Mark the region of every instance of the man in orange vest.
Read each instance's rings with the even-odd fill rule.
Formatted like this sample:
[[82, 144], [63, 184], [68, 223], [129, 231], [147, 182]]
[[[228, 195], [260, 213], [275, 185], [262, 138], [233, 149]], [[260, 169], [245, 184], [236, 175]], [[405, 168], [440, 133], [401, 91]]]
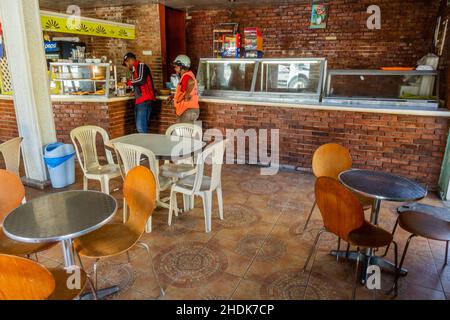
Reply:
[[169, 98], [169, 102], [173, 101], [177, 117], [177, 123], [194, 123], [199, 117], [200, 111], [199, 107], [198, 84], [194, 74], [190, 69], [191, 65], [191, 59], [185, 55], [180, 55], [174, 60], [173, 64], [176, 72], [180, 77], [180, 81], [176, 89], [175, 95]]

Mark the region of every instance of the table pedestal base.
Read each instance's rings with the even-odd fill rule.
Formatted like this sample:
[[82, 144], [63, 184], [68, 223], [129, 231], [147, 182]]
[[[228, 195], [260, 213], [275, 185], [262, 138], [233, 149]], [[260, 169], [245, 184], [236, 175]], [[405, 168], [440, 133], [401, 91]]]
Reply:
[[[120, 289], [118, 286], [113, 286], [113, 287], [102, 289], [96, 291], [97, 299], [100, 300], [117, 293], [121, 290]], [[79, 298], [79, 300], [94, 300], [94, 297], [92, 293], [86, 293]]]
[[[396, 273], [396, 269], [394, 264], [388, 261], [382, 257], [376, 256], [368, 256], [364, 253], [360, 253], [360, 261], [361, 267], [360, 280], [362, 284], [365, 284], [367, 277], [367, 269], [369, 266], [369, 260], [371, 265], [376, 265], [383, 269], [383, 270], [388, 272], [394, 274]], [[334, 250], [329, 253], [333, 256], [344, 259], [347, 257], [347, 251], [338, 251]], [[348, 256], [348, 260], [356, 262], [358, 254], [356, 251], [349, 251]], [[406, 276], [409, 271], [403, 268], [399, 271], [401, 276]]]

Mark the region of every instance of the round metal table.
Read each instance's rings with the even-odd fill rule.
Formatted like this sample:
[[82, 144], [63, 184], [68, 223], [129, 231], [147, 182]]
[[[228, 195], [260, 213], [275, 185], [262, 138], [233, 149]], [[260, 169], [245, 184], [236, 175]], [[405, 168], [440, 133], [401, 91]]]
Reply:
[[61, 242], [63, 250], [64, 260], [67, 269], [75, 265], [73, 253], [73, 239], [82, 236], [100, 228], [110, 221], [117, 211], [117, 201], [111, 196], [100, 192], [92, 191], [67, 191], [48, 195], [34, 199], [19, 207], [10, 213], [5, 219], [3, 223], [3, 230], [8, 237], [16, 241], [28, 243], [36, 243]]
[[[409, 201], [416, 201], [422, 199], [427, 196], [427, 189], [415, 182], [403, 177], [383, 172], [366, 170], [351, 170], [343, 172], [339, 175], [339, 179], [342, 184], [351, 190], [355, 192], [374, 199], [374, 203], [371, 214], [371, 223], [377, 226], [382, 201], [404, 202]], [[362, 268], [363, 272], [360, 279], [364, 282], [367, 276], [367, 268], [369, 263], [377, 265], [391, 272], [396, 272], [395, 265], [383, 258], [385, 257], [374, 256], [373, 250], [368, 250], [363, 261], [364, 268]], [[350, 260], [357, 260], [357, 252], [348, 253], [344, 251], [332, 251], [331, 254], [338, 257], [343, 257], [347, 256]], [[400, 271], [402, 275], [406, 275], [408, 271], [404, 269]]]
[[350, 170], [344, 172], [339, 175], [339, 179], [343, 185], [355, 192], [374, 199], [374, 203], [371, 219], [371, 223], [378, 224], [378, 219], [382, 200], [388, 201], [399, 202], [414, 201], [422, 199], [427, 196], [427, 189], [415, 182], [403, 177], [383, 172], [364, 170]]
[[199, 140], [189, 138], [156, 134], [133, 134], [111, 140], [108, 144], [109, 148], [113, 148], [113, 144], [118, 142], [138, 146], [152, 151], [158, 160], [172, 160], [176, 161], [192, 157], [192, 155], [201, 152], [206, 144]]

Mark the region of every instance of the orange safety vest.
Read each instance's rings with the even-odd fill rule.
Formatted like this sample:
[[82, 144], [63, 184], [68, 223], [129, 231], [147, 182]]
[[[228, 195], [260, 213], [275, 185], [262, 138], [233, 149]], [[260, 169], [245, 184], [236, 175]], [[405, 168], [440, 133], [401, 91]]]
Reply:
[[[176, 116], [181, 116], [186, 110], [191, 109], [199, 109], [198, 83], [192, 71], [188, 71], [181, 77], [179, 85], [177, 87], [174, 99], [174, 104], [176, 111]], [[182, 92], [181, 87], [182, 81], [186, 76], [190, 76], [194, 80], [195, 84], [193, 89], [190, 94], [191, 98], [190, 101], [185, 101], [185, 92]]]

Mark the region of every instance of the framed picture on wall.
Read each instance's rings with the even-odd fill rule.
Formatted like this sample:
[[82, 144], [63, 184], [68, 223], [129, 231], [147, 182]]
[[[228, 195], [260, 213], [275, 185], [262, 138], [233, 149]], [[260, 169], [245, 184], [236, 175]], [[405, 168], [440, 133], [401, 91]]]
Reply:
[[313, 4], [312, 7], [312, 11], [310, 29], [325, 29], [327, 25], [328, 13], [328, 4]]

